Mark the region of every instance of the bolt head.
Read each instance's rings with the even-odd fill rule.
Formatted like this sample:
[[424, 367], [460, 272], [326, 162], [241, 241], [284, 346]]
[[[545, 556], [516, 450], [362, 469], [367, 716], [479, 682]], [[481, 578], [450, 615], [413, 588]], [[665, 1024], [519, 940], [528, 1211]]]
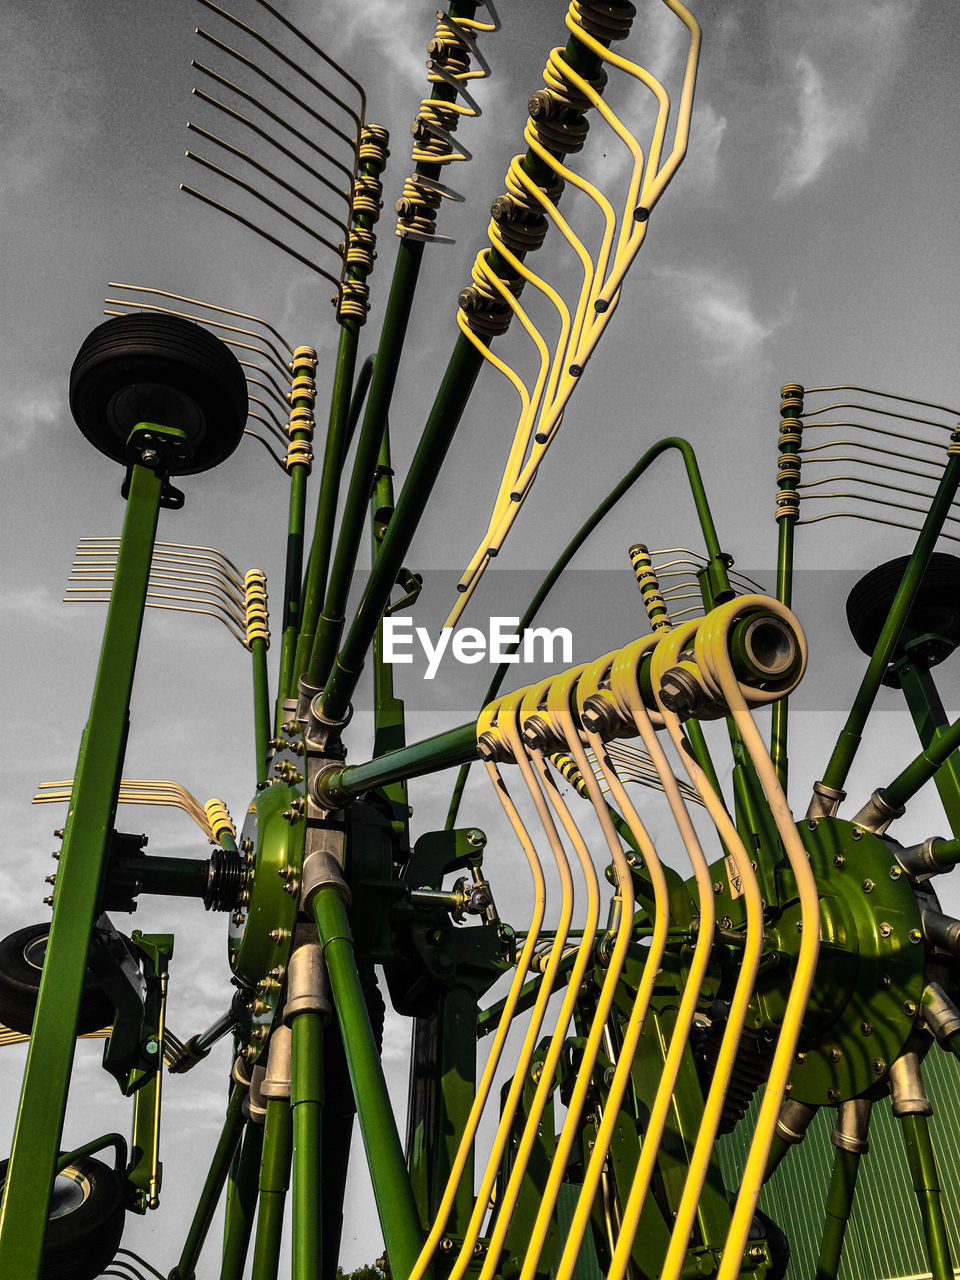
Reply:
[[922, 940], [922, 932], [918, 929], [912, 929], [909, 934], [909, 939], [912, 944], [919, 944]]
[[832, 1087], [827, 1090], [827, 1098], [829, 1102], [836, 1103], [839, 1099], [839, 1089]]
[[917, 1006], [915, 1002], [908, 1000], [903, 1003], [903, 1009], [905, 1014], [911, 1017], [915, 1016], [917, 1012]]
[[869, 879], [864, 879], [861, 886], [864, 893], [870, 894], [874, 890], [875, 886], [874, 882]]
[[467, 832], [466, 840], [469, 845], [474, 848], [481, 848], [485, 846], [486, 842], [486, 834], [478, 829], [472, 829]]
[[891, 925], [887, 922], [880, 922], [879, 929], [880, 936], [886, 938], [890, 937], [893, 931]]
[[867, 1020], [861, 1021], [860, 1028], [861, 1034], [868, 1036], [872, 1034], [874, 1029], [872, 1023]]
[[883, 1058], [878, 1058], [873, 1061], [873, 1069], [876, 1075], [881, 1075], [886, 1069], [886, 1064]]
[[889, 875], [892, 880], [897, 880], [902, 877], [903, 872], [902, 868], [898, 865], [895, 864], [889, 868]]
[[837, 868], [842, 868], [845, 862], [845, 857], [841, 854], [836, 854], [833, 859], [833, 865]]

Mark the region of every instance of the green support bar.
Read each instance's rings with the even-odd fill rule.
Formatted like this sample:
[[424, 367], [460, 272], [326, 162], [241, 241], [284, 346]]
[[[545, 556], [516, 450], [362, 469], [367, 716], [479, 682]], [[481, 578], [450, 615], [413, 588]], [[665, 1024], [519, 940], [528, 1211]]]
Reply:
[[344, 622], [346, 603], [364, 528], [368, 503], [386, 418], [393, 392], [422, 260], [423, 244], [403, 239], [398, 249], [398, 256], [385, 315], [383, 330], [359, 438], [336, 549], [327, 584], [323, 611], [317, 623], [317, 631], [306, 674], [307, 682], [318, 686], [327, 676], [339, 643]]
[[881, 795], [885, 803], [896, 809], [901, 808], [914, 796], [927, 781], [934, 777], [960, 746], [960, 719], [941, 731], [932, 743], [904, 768], [898, 776], [886, 787], [881, 789]]
[[363, 764], [333, 768], [322, 776], [322, 788], [326, 801], [335, 807], [368, 790], [458, 765], [477, 758], [476, 725], [472, 722], [435, 736], [386, 753]]
[[0, 1217], [0, 1275], [32, 1280], [39, 1278], [50, 1197], [61, 1136], [87, 952], [99, 904], [102, 877], [113, 827], [128, 728], [130, 701], [164, 478], [140, 464], [132, 466], [128, 501], [89, 718], [83, 734], [58, 868], [52, 923], [44, 961], [35, 1020], [29, 1048]]
[[[303, 588], [303, 603], [301, 629], [297, 643], [294, 670], [297, 679], [303, 674], [310, 658], [327, 581], [341, 479], [346, 455], [352, 392], [359, 336], [359, 323], [356, 319], [346, 318], [341, 331], [332, 390], [312, 545]], [[358, 381], [363, 382], [365, 363]]]
[[[306, 509], [306, 495], [310, 466], [305, 458], [295, 457], [287, 463], [290, 471], [290, 488], [284, 596], [281, 620], [281, 645], [277, 692], [276, 730], [279, 730], [282, 714], [282, 702], [296, 683], [294, 669], [295, 652], [302, 619], [301, 600]], [[300, 356], [295, 355], [291, 366], [294, 377], [312, 377], [316, 371], [316, 360], [309, 348], [299, 348]], [[290, 433], [292, 442], [308, 443], [313, 435], [312, 416], [308, 422], [292, 416]], [[313, 410], [314, 395], [299, 394], [291, 399], [291, 414], [295, 415], [297, 410]]]
[[861, 1157], [860, 1153], [839, 1148], [835, 1149], [831, 1179], [828, 1190], [824, 1225], [816, 1271], [815, 1280], [836, 1280], [838, 1272], [846, 1229], [853, 1204], [857, 1178]]
[[229, 1099], [224, 1123], [178, 1264], [170, 1273], [169, 1280], [194, 1280], [196, 1264], [204, 1244], [232, 1162], [240, 1142], [244, 1125], [243, 1104], [247, 1092], [234, 1084]]
[[950, 454], [935, 495], [923, 523], [914, 549], [847, 719], [823, 775], [823, 786], [841, 793], [861, 739], [863, 730], [905, 622], [960, 483], [960, 454]]
[[[408, 1276], [421, 1251], [423, 1239], [397, 1126], [361, 987], [345, 905], [337, 888], [323, 885], [316, 890], [310, 904], [317, 925], [340, 1027], [366, 1155], [381, 1223], [391, 1275], [398, 1277]], [[426, 1269], [425, 1280], [432, 1280], [432, 1269]]]
[[901, 1116], [902, 1132], [927, 1246], [928, 1262], [931, 1268], [932, 1280], [954, 1280], [954, 1275], [933, 1148], [926, 1115], [918, 1114]]
[[[804, 391], [802, 385], [789, 383], [782, 386], [781, 395], [778, 450], [779, 460], [777, 479], [778, 490], [776, 512], [778, 529], [777, 600], [792, 608], [795, 528], [799, 515], [800, 454]], [[786, 793], [788, 778], [788, 703], [785, 698], [773, 703], [771, 727], [771, 759], [782, 788]]]
[[259, 1173], [264, 1137], [264, 1127], [251, 1121], [247, 1125], [237, 1159], [234, 1163], [228, 1182], [224, 1229], [223, 1255], [219, 1280], [242, 1280], [257, 1206]]
[[323, 1030], [321, 1013], [304, 1010], [292, 1019], [292, 1061], [290, 1106], [293, 1130], [293, 1190], [292, 1201], [293, 1223], [293, 1280], [317, 1280], [321, 1272], [322, 1130], [323, 1108]]
[[254, 721], [256, 760], [256, 779], [259, 784], [266, 779], [271, 727], [269, 684], [266, 641], [259, 637], [253, 639], [250, 649], [252, 658]]
[[[929, 669], [906, 661], [897, 669], [900, 684], [924, 749], [936, 747], [950, 723]], [[960, 837], [960, 753], [952, 752], [934, 775], [934, 780], [954, 837]]]
[[266, 1105], [263, 1148], [259, 1180], [259, 1205], [252, 1266], [252, 1280], [276, 1280], [278, 1273], [284, 1218], [284, 1208], [290, 1177], [292, 1142], [292, 1119], [289, 1101], [281, 1098], [268, 1098]]

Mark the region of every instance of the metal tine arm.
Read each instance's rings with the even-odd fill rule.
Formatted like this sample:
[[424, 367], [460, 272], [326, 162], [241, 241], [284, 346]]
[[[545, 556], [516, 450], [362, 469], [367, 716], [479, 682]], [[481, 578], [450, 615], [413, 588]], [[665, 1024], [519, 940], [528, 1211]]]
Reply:
[[[249, 92], [212, 69], [193, 59], [191, 66], [217, 83], [235, 93], [245, 101], [251, 104], [315, 153], [319, 155], [352, 178], [349, 170], [339, 161], [316, 142], [262, 102]], [[321, 177], [323, 184], [350, 205], [352, 188], [345, 191], [337, 187], [328, 179]], [[229, 108], [221, 107], [220, 103], [195, 89], [194, 95], [224, 110], [229, 114], [234, 114]], [[256, 132], [266, 139], [272, 141], [271, 135], [256, 128]], [[246, 123], [246, 117], [238, 117]]]
[[[217, 5], [211, 0], [198, 0], [201, 4], [253, 38], [292, 70], [301, 76], [322, 94], [342, 109], [351, 119], [355, 126], [358, 135], [363, 126], [363, 118], [321, 82], [311, 75], [297, 62], [289, 57], [259, 32]], [[330, 123], [326, 122], [331, 130], [349, 144], [353, 141], [347, 135]], [[298, 30], [289, 23], [284, 24], [302, 39], [304, 39]], [[263, 6], [276, 17], [281, 16], [267, 6]]]
[[953, 430], [953, 424], [945, 424], [929, 418], [906, 414], [875, 406], [870, 406], [855, 402], [838, 402], [812, 410], [807, 410], [801, 415], [804, 421], [840, 409], [852, 409], [905, 421], [936, 427], [948, 431]]
[[253, 411], [248, 412], [248, 417], [260, 423], [280, 442], [286, 445], [287, 441], [281, 421], [271, 407], [258, 397], [250, 396], [248, 398], [258, 404], [270, 418], [266, 418]]
[[358, 128], [362, 127], [366, 114], [366, 95], [362, 85], [344, 69], [341, 65], [294, 25], [290, 20], [265, 0], [257, 0], [258, 4], [292, 33], [296, 35], [309, 49], [335, 71], [357, 92], [360, 102], [360, 118], [358, 122]]
[[960, 416], [960, 410], [952, 408], [936, 403], [851, 384], [840, 384], [842, 385], [805, 388], [805, 395], [809, 395], [842, 391], [851, 391], [874, 396], [886, 399], [890, 399], [940, 411], [953, 416]]
[[[218, 603], [241, 626], [243, 602], [238, 600], [208, 575], [195, 575], [187, 573], [156, 571], [152, 570], [149, 585], [151, 591], [164, 587], [176, 587], [206, 600]], [[113, 575], [102, 575], [96, 571], [103, 566], [95, 566], [71, 575], [69, 581], [80, 585], [67, 588], [68, 592], [101, 591], [101, 587], [92, 584], [112, 583]], [[204, 580], [211, 584], [204, 586]]]
[[[678, 565], [686, 564], [692, 566], [696, 570], [707, 566], [710, 562], [709, 557], [704, 554], [688, 548], [667, 548], [650, 551], [651, 559], [658, 576], [662, 576], [662, 570]], [[765, 593], [765, 588], [747, 575], [740, 571], [728, 566], [727, 571], [731, 580], [736, 578], [752, 591]], [[689, 559], [679, 559], [668, 561], [663, 561], [658, 558], [667, 555], [687, 557]]]
[[[303, 111], [307, 115], [327, 128], [346, 143], [351, 149], [351, 153], [355, 155], [357, 141], [338, 129], [319, 112], [307, 104], [281, 82], [267, 72], [255, 62], [205, 30], [198, 27], [195, 32], [200, 37], [257, 75]], [[353, 170], [314, 143], [314, 148], [352, 181], [354, 176]]]
[[878, 434], [896, 440], [907, 440], [925, 447], [938, 450], [942, 449], [942, 444], [920, 436], [909, 434], [905, 432], [848, 420], [838, 421], [821, 422], [803, 422], [803, 432], [819, 429], [826, 429], [836, 427], [854, 428], [872, 434]]
[[[242, 608], [245, 589], [243, 583], [224, 571], [216, 562], [212, 562], [212, 573], [210, 557], [194, 557], [165, 554], [156, 557], [151, 568], [151, 581], [157, 576], [175, 577], [181, 572], [187, 580], [192, 576], [219, 583], [224, 598]], [[117, 566], [115, 548], [78, 548], [77, 556], [71, 569], [71, 580], [75, 580], [74, 575], [88, 577], [93, 573]]]
[[[339, 229], [343, 229], [343, 224], [331, 215], [321, 206], [292, 184], [288, 182], [233, 144], [213, 134], [192, 122], [188, 122], [187, 128], [238, 158], [308, 206], [315, 212], [326, 218]], [[311, 234], [339, 257], [342, 250], [337, 244], [329, 240], [318, 232], [312, 231]], [[191, 159], [207, 167], [212, 167], [203, 158], [188, 150], [185, 154]], [[217, 168], [215, 172], [223, 172]], [[247, 190], [255, 190], [248, 186]]]
[[[180, 184], [180, 189], [230, 217], [286, 253], [299, 262], [330, 282], [339, 290], [340, 284], [339, 279], [320, 267], [311, 259], [295, 250], [278, 237], [274, 236], [240, 213], [186, 184]], [[205, 161], [206, 167], [221, 173], [232, 182], [247, 189], [253, 194], [299, 226], [303, 225], [258, 193], [251, 187]]]
[[[173, 543], [157, 541], [155, 547], [164, 551], [197, 553], [193, 558], [202, 561], [211, 561], [222, 566], [230, 579], [242, 590], [244, 580], [241, 571], [227, 556], [216, 548], [201, 545]], [[80, 540], [80, 548], [95, 544], [106, 544], [119, 545], [119, 537], [85, 537]]]
[[[918, 533], [922, 527], [897, 521], [885, 519], [862, 512], [851, 510], [844, 510], [805, 517], [796, 521], [797, 525], [808, 525], [836, 518], [853, 518]], [[954, 542], [960, 543], [960, 535], [955, 535], [941, 530], [939, 537]], [[846, 496], [855, 497], [859, 495], [845, 495], [839, 494], [833, 496], [840, 497]], [[918, 509], [924, 513], [926, 509]]]
[[[247, 373], [246, 378], [248, 386], [258, 386], [268, 394], [284, 409], [285, 413], [289, 413], [289, 403], [286, 398], [273, 382], [267, 383], [263, 382]], [[263, 373], [265, 377], [270, 377], [269, 373], [248, 361], [240, 360], [241, 367]]]
[[[894, 484], [892, 481], [876, 480], [863, 476], [837, 473], [826, 476], [816, 480], [804, 481], [797, 486], [797, 490], [806, 490], [818, 488], [830, 483], [842, 481], [867, 485], [900, 493], [926, 498], [932, 498], [933, 494], [925, 491]], [[936, 481], [937, 477], [931, 477]]]
[[[912, 468], [902, 467], [883, 458], [879, 459], [842, 454], [825, 454], [821, 456], [810, 456], [816, 452], [850, 443], [853, 447], [872, 448], [866, 444], [861, 446], [856, 442], [835, 442], [797, 451], [807, 465], [849, 462], [934, 481], [939, 479], [939, 471], [919, 471]], [[927, 461], [924, 459], [914, 459], [911, 455], [892, 450], [877, 450], [889, 456], [897, 456], [907, 459], [919, 461]]]
[[[925, 515], [927, 511], [926, 507], [914, 506], [891, 499], [880, 498], [860, 493], [843, 491], [839, 492], [805, 494], [804, 500], [809, 501], [838, 499], [847, 499], [877, 504], [883, 506], [892, 507]], [[956, 523], [960, 523], [960, 516], [947, 514], [945, 520]], [[837, 477], [842, 480], [848, 477]], [[803, 519], [797, 523], [804, 523]]]
[[[211, 610], [194, 605], [188, 605], [182, 598], [167, 593], [151, 591], [146, 596], [146, 606], [171, 611], [203, 614], [220, 620], [240, 643], [245, 645], [245, 638], [243, 632], [236, 629], [234, 619], [214, 600], [207, 601], [214, 606]], [[101, 595], [68, 595], [64, 597], [64, 603], [109, 603], [109, 594]], [[176, 600], [176, 604], [164, 604], [163, 600]]]
[[[260, 137], [267, 141], [286, 157], [335, 194], [349, 202], [349, 196], [295, 152], [281, 143], [260, 126], [241, 113], [200, 90], [195, 88], [192, 92], [196, 97], [221, 111], [226, 115], [242, 124]], [[346, 235], [348, 229], [346, 222], [338, 219], [320, 206], [315, 206], [323, 215]], [[203, 131], [189, 120], [187, 127], [197, 132]], [[207, 70], [194, 63], [201, 70]]]
[[[202, 323], [229, 333], [239, 334], [256, 339], [263, 344], [262, 353], [272, 359], [281, 370], [287, 371], [287, 364], [282, 353], [266, 338], [252, 331], [228, 324], [223, 321], [209, 320]], [[140, 310], [160, 312], [199, 322], [198, 318], [185, 312], [178, 311], [156, 304], [137, 302], [136, 306]], [[120, 299], [106, 298], [105, 302], [109, 305], [129, 306], [133, 304]]]
[[[204, 832], [212, 843], [216, 843], [209, 817], [203, 807], [187, 789], [177, 782], [170, 780], [124, 779], [120, 783], [119, 801], [125, 803], [139, 803], [180, 808], [191, 817]], [[38, 804], [70, 802], [75, 779], [69, 779], [40, 783], [31, 803]]]
[[163, 297], [196, 306], [238, 319], [247, 320], [260, 326], [273, 336], [284, 349], [292, 356], [293, 348], [276, 328], [263, 318], [250, 313], [239, 311], [204, 300], [200, 300], [159, 289], [140, 285], [131, 285], [111, 281], [107, 283], [111, 289], [117, 289]]
[[288, 474], [286, 465], [284, 459], [274, 452], [267, 440], [257, 432], [247, 427], [243, 434], [252, 438], [258, 441], [285, 474]]

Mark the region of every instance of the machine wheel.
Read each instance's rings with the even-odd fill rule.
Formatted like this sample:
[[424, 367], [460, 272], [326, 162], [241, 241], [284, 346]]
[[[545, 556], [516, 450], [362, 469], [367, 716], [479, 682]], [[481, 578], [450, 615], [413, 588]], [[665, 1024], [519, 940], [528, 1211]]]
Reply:
[[[82, 1157], [74, 1161], [56, 1177], [51, 1202], [41, 1280], [94, 1280], [113, 1259], [121, 1241], [125, 1217], [123, 1180], [121, 1176], [106, 1164], [94, 1158]], [[0, 1188], [5, 1182], [8, 1159], [0, 1162]]]
[[[25, 927], [0, 940], [0, 1021], [13, 1030], [29, 1034], [32, 1028], [40, 982], [41, 972], [50, 926], [43, 923]], [[114, 1017], [113, 1005], [105, 994], [87, 974], [82, 992], [77, 1030], [78, 1036], [111, 1024]]]
[[[960, 559], [947, 553], [933, 552], [893, 655], [894, 661], [902, 657], [905, 645], [920, 636], [930, 634], [941, 638], [944, 642], [938, 649], [937, 661], [942, 661], [960, 642], [960, 569]], [[859, 648], [867, 654], [872, 654], [907, 565], [909, 557], [903, 556], [877, 566], [858, 581], [849, 594], [846, 605], [848, 625]]]
[[131, 314], [112, 318], [94, 329], [81, 346], [71, 371], [69, 396], [71, 412], [82, 433], [105, 455], [118, 462], [126, 461], [126, 441], [133, 427], [144, 421], [184, 430], [190, 447], [179, 460], [175, 455], [168, 469], [171, 474], [193, 474], [213, 468], [232, 454], [242, 437], [248, 410], [246, 380], [236, 356], [222, 341], [196, 323], [171, 315]]

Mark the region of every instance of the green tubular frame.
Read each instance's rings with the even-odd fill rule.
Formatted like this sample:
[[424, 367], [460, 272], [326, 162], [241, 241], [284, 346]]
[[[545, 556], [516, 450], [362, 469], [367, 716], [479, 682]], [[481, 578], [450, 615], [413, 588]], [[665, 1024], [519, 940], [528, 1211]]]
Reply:
[[239, 1150], [235, 1158], [227, 1181], [222, 1262], [220, 1280], [242, 1280], [257, 1209], [259, 1174], [264, 1138], [263, 1125], [251, 1121], [247, 1123]]
[[323, 1036], [322, 1020], [319, 1011], [302, 1011], [292, 1019], [292, 1060], [290, 1109], [292, 1121], [293, 1188], [292, 1197], [293, 1229], [293, 1280], [310, 1280], [320, 1275], [321, 1255], [321, 1214], [319, 1210], [322, 1184]]
[[255, 637], [250, 646], [252, 665], [254, 720], [254, 733], [256, 760], [256, 781], [259, 783], [265, 781], [271, 733], [271, 719], [266, 640], [261, 637]]
[[362, 1135], [391, 1270], [395, 1276], [407, 1275], [418, 1258], [423, 1242], [406, 1164], [357, 970], [352, 937], [343, 900], [337, 887], [323, 886], [315, 891], [310, 906], [316, 922], [341, 1032]]
[[259, 1204], [252, 1265], [252, 1280], [276, 1280], [279, 1265], [286, 1195], [289, 1187], [292, 1150], [292, 1119], [289, 1101], [281, 1098], [269, 1098], [266, 1105], [263, 1148], [259, 1178]]
[[39, 1275], [49, 1204], [64, 1116], [84, 970], [78, 958], [86, 955], [98, 908], [103, 872], [113, 826], [128, 727], [129, 707], [164, 479], [140, 464], [132, 466], [127, 507], [89, 717], [83, 734], [58, 868], [54, 908], [0, 1216], [0, 1274], [35, 1280]]
[[[948, 728], [949, 722], [931, 673], [927, 668], [906, 661], [898, 667], [898, 678], [922, 745], [926, 752], [938, 746]], [[954, 837], [960, 836], [960, 754], [955, 752], [947, 756], [934, 775], [934, 780]]]
[[900, 1117], [908, 1162], [917, 1198], [920, 1215], [927, 1244], [928, 1258], [932, 1273], [932, 1280], [952, 1280], [954, 1274], [940, 1193], [940, 1186], [929, 1129], [927, 1114], [913, 1114]]
[[193, 1280], [197, 1261], [204, 1244], [242, 1135], [245, 1122], [243, 1107], [246, 1091], [235, 1084], [231, 1090], [223, 1126], [199, 1200], [177, 1265], [170, 1274], [169, 1280]]
[[828, 1190], [824, 1225], [816, 1271], [815, 1280], [835, 1280], [838, 1272], [844, 1239], [854, 1201], [856, 1184], [861, 1158], [860, 1153], [836, 1147], [835, 1151], [831, 1179]]

